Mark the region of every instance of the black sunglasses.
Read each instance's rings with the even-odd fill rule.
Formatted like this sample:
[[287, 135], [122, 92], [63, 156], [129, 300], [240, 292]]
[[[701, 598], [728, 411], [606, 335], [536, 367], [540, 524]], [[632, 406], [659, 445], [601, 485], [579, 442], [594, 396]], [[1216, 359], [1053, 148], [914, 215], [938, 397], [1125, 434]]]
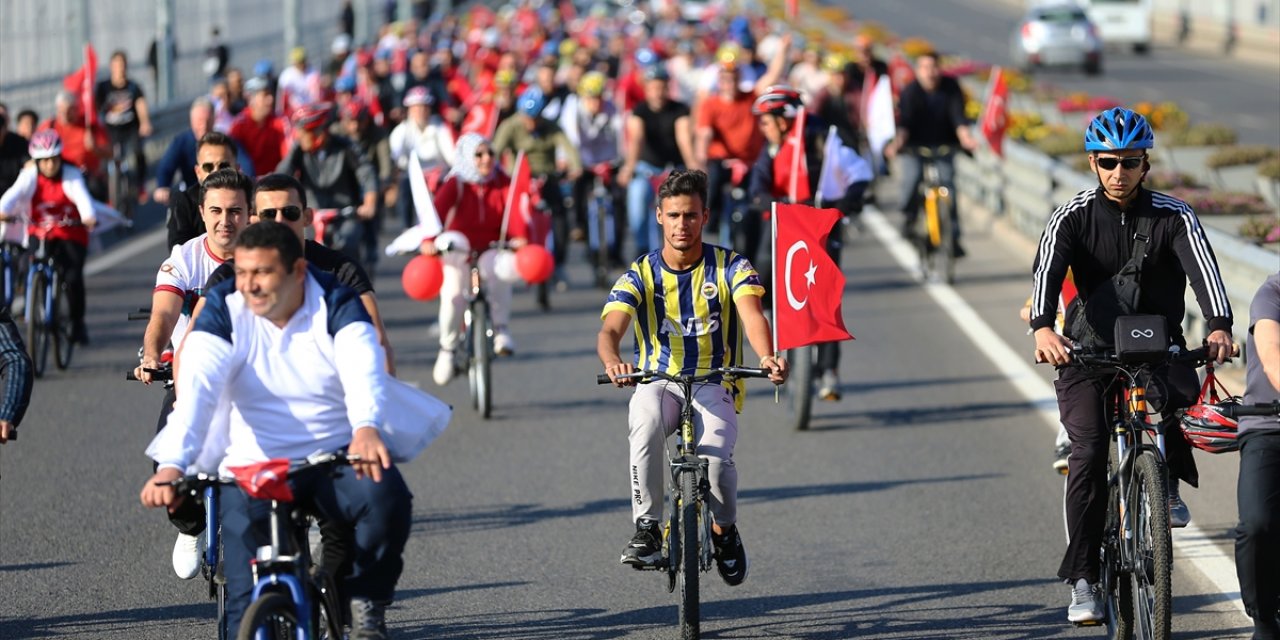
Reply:
[[487, 156], [493, 156], [493, 152], [490, 150], [477, 150], [474, 154], [474, 158], [479, 158]]
[[1142, 166], [1145, 159], [1144, 155], [1136, 157], [1128, 157], [1123, 159], [1115, 157], [1100, 157], [1096, 158], [1096, 163], [1101, 169], [1109, 171], [1114, 170], [1118, 165], [1127, 170], [1135, 170]]
[[215, 164], [206, 162], [200, 165], [200, 168], [207, 173], [211, 173], [217, 170], [221, 170], [231, 168], [232, 164], [228, 162], [220, 162]]
[[286, 220], [292, 222], [299, 220], [302, 214], [302, 208], [294, 205], [288, 205], [280, 208], [270, 208], [260, 209], [258, 212], [259, 217], [264, 220], [275, 220], [278, 214], [282, 216]]

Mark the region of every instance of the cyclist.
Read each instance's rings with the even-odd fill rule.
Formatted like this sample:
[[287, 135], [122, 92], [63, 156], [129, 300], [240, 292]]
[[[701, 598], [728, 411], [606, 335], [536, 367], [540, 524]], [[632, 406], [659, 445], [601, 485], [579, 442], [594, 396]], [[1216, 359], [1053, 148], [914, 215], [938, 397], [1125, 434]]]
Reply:
[[[583, 166], [593, 168], [602, 165], [616, 166], [619, 156], [618, 135], [620, 131], [620, 118], [611, 100], [605, 98], [607, 79], [600, 71], [592, 71], [583, 75], [577, 86], [577, 93], [566, 100], [560, 116], [559, 123], [572, 145], [580, 151]], [[597, 178], [595, 174], [585, 171], [573, 184], [574, 228], [586, 229], [588, 215], [588, 207]], [[621, 233], [615, 233], [615, 238], [599, 240], [608, 244], [611, 260], [621, 262]], [[613, 211], [620, 214], [622, 208], [614, 206]], [[620, 230], [621, 224], [614, 227]], [[611, 194], [610, 201], [615, 200]]]
[[[116, 50], [110, 58], [110, 77], [98, 83], [95, 88], [95, 103], [100, 111], [113, 149], [118, 148], [124, 156], [132, 155], [136, 179], [139, 187], [147, 174], [146, 160], [141, 139], [150, 137], [152, 130], [148, 103], [139, 85], [127, 76], [127, 58], [124, 50]], [[124, 197], [135, 197], [139, 194], [124, 194]]]
[[46, 129], [34, 134], [27, 151], [36, 164], [23, 169], [16, 182], [0, 197], [0, 221], [13, 221], [22, 210], [29, 216], [28, 234], [46, 240], [46, 249], [60, 269], [69, 293], [70, 310], [74, 327], [73, 342], [88, 344], [88, 335], [85, 323], [85, 289], [83, 272], [91, 228], [97, 223], [93, 205], [83, 174], [77, 169], [64, 163], [62, 156], [62, 142], [56, 130]]
[[[541, 115], [547, 101], [542, 89], [535, 86], [527, 89], [520, 97], [516, 115], [498, 125], [491, 147], [500, 159], [507, 152], [513, 159], [518, 151], [524, 151], [532, 178], [542, 180], [541, 199], [549, 208], [551, 215], [553, 242], [552, 251], [556, 267], [556, 282], [559, 289], [568, 287], [563, 270], [569, 243], [569, 220], [557, 171], [558, 156], [567, 166], [565, 176], [571, 183], [582, 174], [581, 156], [559, 125]], [[541, 293], [544, 289], [540, 290], [540, 304], [546, 305]]]
[[[900, 116], [896, 137], [886, 146], [885, 153], [888, 158], [898, 157], [902, 175], [900, 204], [905, 217], [903, 234], [909, 237], [913, 234], [919, 211], [918, 187], [923, 178], [923, 165], [918, 152], [919, 148], [959, 147], [967, 151], [974, 151], [978, 145], [968, 128], [969, 123], [964, 113], [965, 101], [963, 91], [956, 79], [940, 74], [937, 52], [928, 51], [916, 59], [915, 73], [916, 79], [902, 90], [899, 101]], [[942, 185], [955, 193], [953, 153], [933, 157]], [[956, 257], [963, 257], [965, 253], [959, 242], [960, 230], [955, 198], [949, 200]]]
[[39, 130], [51, 129], [57, 132], [62, 142], [62, 161], [80, 170], [92, 194], [106, 194], [106, 184], [103, 161], [111, 158], [111, 147], [106, 129], [97, 121], [89, 121], [77, 95], [62, 90], [55, 99], [56, 112], [54, 117], [41, 124]]
[[[1254, 640], [1280, 640], [1280, 620], [1277, 616], [1277, 605], [1280, 600], [1280, 508], [1280, 417], [1245, 416], [1239, 419], [1240, 458], [1238, 484], [1238, 511], [1240, 520], [1236, 536], [1236, 565], [1245, 609], [1254, 620]], [[1269, 276], [1252, 299], [1250, 313], [1250, 325], [1246, 342], [1246, 377], [1244, 403], [1280, 402], [1280, 273]]]
[[[1102, 112], [1088, 124], [1084, 138], [1090, 166], [1100, 186], [1082, 192], [1054, 211], [1041, 238], [1033, 269], [1034, 282], [1030, 325], [1034, 332], [1036, 360], [1063, 366], [1070, 361], [1071, 341], [1053, 330], [1061, 286], [1070, 267], [1082, 304], [1119, 305], [1111, 280], [1127, 262], [1142, 217], [1152, 219], [1142, 275], [1139, 307], [1129, 312], [1164, 315], [1171, 343], [1186, 346], [1182, 330], [1185, 287], [1190, 282], [1210, 332], [1206, 339], [1209, 356], [1219, 362], [1231, 354], [1232, 313], [1212, 249], [1192, 208], [1181, 200], [1142, 187], [1149, 166], [1147, 154], [1155, 139], [1145, 118], [1130, 110], [1118, 107]], [[1102, 396], [1114, 377], [1061, 366], [1055, 384], [1062, 422], [1072, 439], [1064, 506], [1069, 542], [1057, 575], [1074, 589], [1067, 617], [1072, 623], [1103, 619], [1099, 582], [1099, 553], [1106, 509], [1107, 462], [1110, 432]], [[1173, 527], [1183, 527], [1191, 520], [1189, 511], [1179, 494], [1179, 479], [1198, 486], [1198, 474], [1189, 444], [1178, 435], [1175, 410], [1192, 405], [1199, 392], [1198, 379], [1193, 368], [1174, 363], [1158, 373], [1153, 390], [1162, 391], [1163, 399], [1148, 398], [1163, 410], [1168, 465], [1170, 520]], [[1111, 328], [1099, 328], [1099, 334], [1111, 336]]]
[[175, 197], [169, 197], [169, 210], [166, 223], [168, 241], [166, 246], [171, 248], [180, 245], [206, 232], [204, 220], [200, 213], [201, 183], [213, 172], [229, 169], [239, 171], [235, 142], [228, 136], [218, 131], [210, 131], [202, 136], [197, 144], [195, 170], [196, 182], [188, 186]]
[[[178, 172], [186, 189], [199, 183], [195, 168], [200, 140], [208, 133], [213, 130], [214, 110], [212, 103], [207, 97], [201, 97], [194, 99], [189, 111], [189, 129], [175, 136], [156, 167], [156, 183], [155, 198], [158, 203], [169, 205], [174, 172]], [[242, 171], [251, 177], [256, 170], [264, 170], [255, 164], [254, 159], [243, 151], [243, 147], [237, 147], [237, 164]]]
[[363, 249], [364, 262], [374, 271], [379, 259], [377, 241], [383, 223], [386, 198], [389, 190], [393, 189], [395, 184], [394, 172], [395, 166], [391, 158], [388, 132], [376, 123], [370, 111], [369, 104], [359, 98], [354, 98], [343, 107], [341, 124], [342, 130], [355, 144], [365, 158], [374, 166], [379, 187], [377, 203], [377, 212], [373, 218], [363, 223], [364, 244]]
[[27, 353], [17, 327], [7, 309], [0, 309], [0, 373], [5, 381], [3, 398], [0, 402], [0, 445], [16, 438], [17, 428], [20, 424], [28, 407], [34, 378], [31, 360]]
[[[180, 478], [201, 453], [208, 435], [226, 438], [219, 471], [229, 475], [229, 468], [281, 458], [293, 460], [342, 449], [359, 458], [352, 473], [334, 473], [329, 468], [289, 478], [296, 505], [355, 531], [354, 570], [343, 582], [352, 597], [352, 639], [386, 638], [384, 614], [403, 568], [402, 554], [410, 529], [411, 496], [381, 437], [389, 381], [373, 325], [354, 293], [327, 275], [308, 270], [297, 235], [283, 224], [265, 221], [247, 227], [236, 242], [236, 278], [205, 292], [206, 308], [186, 337], [187, 364], [178, 370], [180, 394], [165, 429], [153, 440], [147, 451], [159, 468], [143, 487], [140, 498], [146, 507], [175, 506], [179, 500], [171, 486], [157, 486]], [[227, 593], [228, 629], [238, 629], [254, 587], [251, 564], [270, 519], [270, 501], [251, 499], [241, 489], [222, 490], [220, 514]], [[209, 430], [224, 397], [230, 401], [230, 426], [218, 435]]]
[[251, 160], [254, 170], [254, 175], [270, 173], [278, 166], [288, 149], [288, 124], [284, 118], [276, 113], [274, 95], [267, 80], [261, 77], [253, 77], [245, 83], [245, 92], [248, 97], [248, 106], [234, 119], [228, 132]]
[[669, 169], [677, 167], [698, 168], [694, 151], [692, 125], [689, 107], [668, 97], [670, 76], [662, 63], [656, 63], [644, 69], [643, 101], [636, 104], [626, 123], [624, 161], [618, 175], [618, 183], [627, 189], [627, 212], [631, 234], [637, 254], [643, 255], [661, 246], [661, 238], [652, 214], [654, 207], [654, 190], [651, 179]]
[[[397, 209], [404, 227], [408, 228], [416, 225], [416, 216], [412, 201], [408, 171], [411, 154], [417, 153], [422, 170], [438, 176], [442, 175], [457, 161], [454, 138], [447, 125], [431, 112], [435, 99], [426, 87], [412, 87], [406, 94], [403, 102], [407, 117], [391, 131], [389, 143], [391, 156], [400, 172], [399, 185], [397, 191]], [[428, 187], [434, 186], [436, 180], [428, 180]]]
[[[150, 316], [143, 340], [142, 355], [134, 376], [149, 385], [153, 375], [147, 370], [161, 368], [162, 354], [169, 345], [179, 346], [189, 327], [191, 316], [207, 279], [220, 264], [232, 257], [237, 236], [247, 223], [253, 186], [251, 179], [232, 168], [224, 168], [210, 173], [199, 188], [201, 224], [211, 232], [203, 233], [172, 249], [170, 256], [159, 267], [153, 292]], [[201, 551], [205, 538], [203, 509], [193, 501], [187, 501], [169, 513], [169, 520], [179, 531], [172, 553], [173, 568], [178, 577], [185, 580], [193, 578], [199, 573]], [[164, 397], [156, 431], [163, 429], [176, 397], [173, 387], [169, 388]], [[205, 136], [222, 135], [214, 132]]]
[[331, 104], [317, 103], [300, 108], [292, 115], [297, 141], [277, 168], [277, 173], [284, 173], [298, 178], [308, 192], [307, 198], [319, 208], [342, 209], [348, 207], [355, 208], [355, 216], [345, 216], [330, 227], [325, 242], [358, 262], [363, 232], [362, 222], [373, 218], [377, 210], [378, 185], [376, 173], [372, 165], [348, 138], [331, 135], [328, 130], [331, 115]]
[[[434, 205], [443, 217], [444, 231], [463, 233], [471, 250], [483, 252], [500, 238], [511, 178], [499, 168], [491, 143], [478, 134], [468, 133], [459, 138], [457, 162], [434, 195]], [[466, 304], [463, 294], [468, 272], [465, 261], [445, 259], [439, 314], [440, 351], [433, 369], [433, 380], [442, 387], [451, 380], [455, 372], [455, 351], [462, 342], [461, 321]], [[493, 272], [482, 273], [495, 331], [494, 351], [505, 356], [514, 353], [515, 343], [509, 331], [512, 284], [496, 277]], [[514, 211], [508, 217], [506, 233], [511, 245], [518, 248], [526, 243], [527, 233], [524, 218]], [[433, 237], [421, 244], [423, 254], [435, 255], [438, 251]], [[480, 265], [493, 264], [491, 260], [481, 259]]]
[[[670, 374], [691, 373], [698, 369], [739, 365], [741, 358], [741, 341], [744, 334], [776, 385], [785, 381], [788, 373], [786, 361], [772, 353], [769, 320], [763, 315], [761, 298], [765, 291], [750, 261], [728, 249], [703, 243], [703, 230], [708, 219], [706, 173], [695, 171], [674, 171], [660, 187], [655, 217], [663, 230], [664, 247], [638, 258], [614, 286], [603, 309], [597, 349], [605, 371], [619, 387], [635, 383], [618, 381], [616, 377], [641, 369], [664, 370]], [[636, 531], [621, 555], [621, 562], [638, 568], [651, 565], [661, 557], [662, 480], [667, 474], [664, 441], [677, 427], [679, 391], [657, 383], [638, 387], [630, 402], [629, 425], [632, 513]], [[736, 524], [737, 472], [732, 456], [737, 437], [737, 415], [745, 392], [740, 384], [706, 384], [695, 391], [698, 454], [708, 461], [711, 490], [710, 509], [714, 519], [712, 540], [718, 571], [727, 584], [735, 587], [747, 577], [749, 565]], [[635, 319], [636, 362], [625, 361], [618, 345]]]

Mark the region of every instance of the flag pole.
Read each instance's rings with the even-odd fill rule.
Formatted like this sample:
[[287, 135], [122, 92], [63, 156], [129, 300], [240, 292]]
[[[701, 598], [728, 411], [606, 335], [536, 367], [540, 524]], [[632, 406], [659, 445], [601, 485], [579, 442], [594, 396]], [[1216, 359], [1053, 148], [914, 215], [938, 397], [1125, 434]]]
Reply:
[[524, 157], [524, 151], [520, 150], [517, 154], [513, 167], [509, 188], [504, 209], [503, 217], [500, 230], [500, 235], [499, 244], [505, 244], [508, 228], [509, 218], [514, 204], [516, 184], [516, 175], [519, 171]]
[[[777, 283], [778, 279], [777, 248], [777, 204], [775, 200], [771, 205], [771, 253], [774, 263], [771, 268], [772, 288], [773, 294], [771, 298], [771, 316], [772, 344], [776, 360], [778, 352], [778, 318], [776, 312], [777, 307], [778, 291]], [[775, 384], [775, 404], [780, 403], [780, 393], [779, 386]]]

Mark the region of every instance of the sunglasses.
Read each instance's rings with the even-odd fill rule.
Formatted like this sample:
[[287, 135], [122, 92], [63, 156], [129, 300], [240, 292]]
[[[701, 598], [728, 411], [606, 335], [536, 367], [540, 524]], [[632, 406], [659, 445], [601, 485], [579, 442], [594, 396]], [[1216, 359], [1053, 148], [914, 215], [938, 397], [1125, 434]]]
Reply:
[[232, 163], [223, 161], [215, 164], [213, 163], [204, 163], [199, 166], [204, 172], [209, 173], [219, 170], [228, 169], [232, 167]]
[[1135, 170], [1142, 166], [1146, 157], [1139, 156], [1137, 157], [1128, 157], [1123, 159], [1115, 157], [1100, 157], [1096, 158], [1096, 162], [1097, 166], [1104, 170], [1109, 171], [1114, 170], [1118, 165], [1123, 167], [1126, 170]]
[[282, 216], [285, 220], [292, 222], [299, 220], [302, 214], [302, 208], [294, 205], [289, 205], [279, 208], [266, 208], [258, 211], [259, 217], [264, 220], [275, 220], [278, 214]]
[[487, 156], [493, 157], [493, 152], [490, 150], [479, 150], [475, 152], [474, 156], [476, 159]]

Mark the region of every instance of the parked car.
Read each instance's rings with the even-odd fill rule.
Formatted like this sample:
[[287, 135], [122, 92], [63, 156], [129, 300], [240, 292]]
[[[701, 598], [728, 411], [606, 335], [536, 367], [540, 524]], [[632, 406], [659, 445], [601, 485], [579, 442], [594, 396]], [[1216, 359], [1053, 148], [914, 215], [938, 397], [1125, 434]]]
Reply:
[[1086, 74], [1093, 75], [1101, 74], [1103, 45], [1096, 27], [1089, 19], [1084, 9], [1076, 4], [1057, 3], [1034, 6], [1029, 10], [1012, 35], [1011, 44], [1011, 57], [1015, 65], [1026, 72], [1042, 67], [1080, 67]]

